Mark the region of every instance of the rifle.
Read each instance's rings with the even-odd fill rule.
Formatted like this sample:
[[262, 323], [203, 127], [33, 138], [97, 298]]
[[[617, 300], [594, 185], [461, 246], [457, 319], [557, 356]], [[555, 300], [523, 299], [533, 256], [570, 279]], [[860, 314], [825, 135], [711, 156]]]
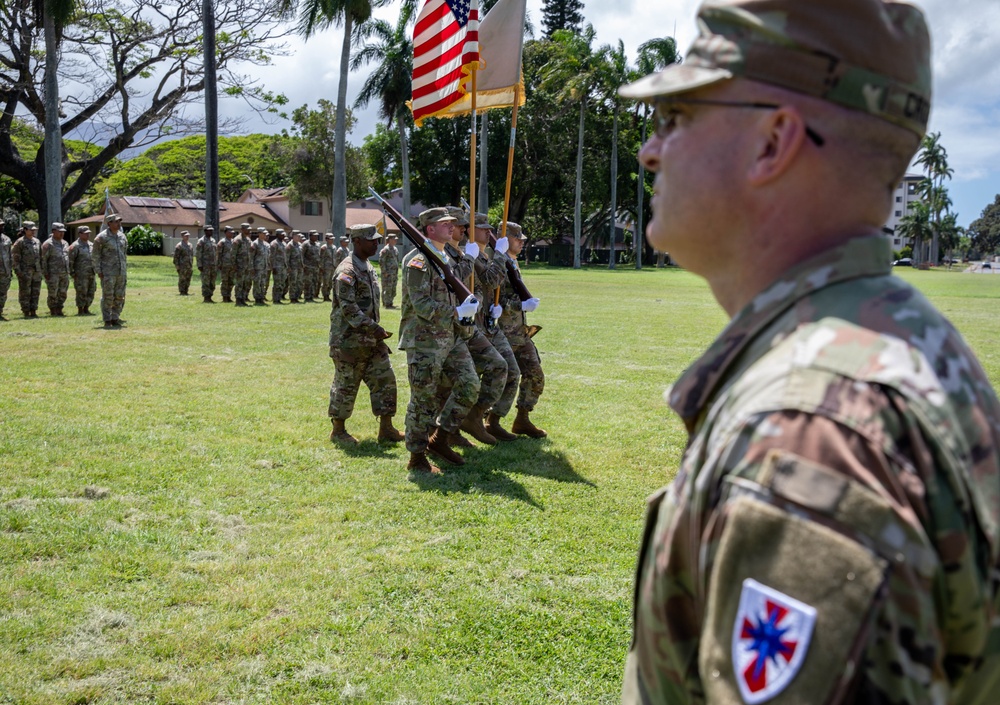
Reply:
[[[369, 187], [370, 192], [383, 209], [384, 213], [388, 214], [400, 228], [402, 232], [436, 270], [450, 291], [462, 302], [474, 295], [460, 278], [456, 276], [451, 268], [432, 247], [428, 245], [425, 238], [416, 227], [411, 223], [396, 209], [382, 198], [374, 188]], [[459, 318], [459, 324], [466, 326], [474, 325], [474, 318]]]
[[[511, 257], [507, 256], [505, 262], [509, 283], [522, 302], [532, 298], [530, 293], [524, 283], [519, 271], [514, 264]], [[495, 233], [490, 231], [488, 238], [489, 245], [495, 252], [497, 239]], [[473, 229], [472, 238], [474, 241], [475, 215], [470, 213], [470, 225]], [[462, 204], [467, 211], [469, 207], [468, 202], [462, 197]], [[505, 227], [503, 235], [506, 236]]]

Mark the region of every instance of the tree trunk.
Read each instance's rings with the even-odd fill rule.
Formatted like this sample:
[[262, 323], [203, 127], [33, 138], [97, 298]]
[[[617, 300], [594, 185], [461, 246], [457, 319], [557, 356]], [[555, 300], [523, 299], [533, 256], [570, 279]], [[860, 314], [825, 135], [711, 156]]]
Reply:
[[399, 133], [401, 148], [402, 190], [402, 213], [407, 218], [411, 218], [410, 183], [408, 148], [408, 141], [404, 116], [403, 111], [397, 112], [397, 124]]
[[582, 232], [582, 182], [583, 158], [585, 100], [581, 100], [580, 109], [576, 171], [575, 203], [574, 212], [574, 233], [573, 266], [576, 270], [581, 268], [580, 252]]
[[618, 158], [617, 154], [618, 150], [618, 128], [619, 108], [616, 101], [614, 109], [613, 129], [611, 163], [611, 183], [610, 236], [610, 246], [609, 269], [615, 269], [616, 265], [616, 229]]
[[44, 234], [50, 232], [52, 223], [62, 220], [61, 207], [62, 183], [62, 139], [59, 114], [58, 59], [58, 47], [54, 17], [49, 7], [45, 7], [43, 19], [46, 51], [44, 74], [45, 96], [45, 133], [43, 150], [45, 171], [45, 201], [37, 203], [40, 218], [45, 218], [40, 225], [39, 232]]
[[482, 116], [480, 132], [479, 148], [480, 152], [480, 169], [477, 202], [477, 211], [484, 213], [488, 213], [488, 150], [487, 146], [488, 142], [488, 119], [489, 111], [485, 111]]
[[335, 136], [335, 160], [333, 190], [331, 207], [332, 223], [332, 231], [336, 238], [346, 234], [346, 203], [347, 199], [346, 188], [346, 109], [347, 89], [353, 20], [351, 13], [346, 11], [344, 21], [344, 32], [340, 68], [340, 76], [336, 109]]
[[213, 0], [203, 0], [202, 7], [205, 78], [206, 159], [205, 166], [206, 183], [205, 202], [205, 225], [211, 225], [215, 230], [215, 237], [221, 237], [219, 218], [220, 206], [219, 202], [220, 194], [218, 155], [218, 105], [216, 67], [216, 48], [214, 4]]
[[[645, 182], [645, 170], [640, 160], [638, 169], [637, 210], [636, 226], [633, 238], [633, 248], [635, 255], [635, 268], [638, 270], [642, 269], [642, 261], [645, 242], [643, 225]], [[642, 128], [640, 144], [645, 144], [646, 139], [647, 123], [646, 106], [644, 103], [642, 107], [643, 113]]]

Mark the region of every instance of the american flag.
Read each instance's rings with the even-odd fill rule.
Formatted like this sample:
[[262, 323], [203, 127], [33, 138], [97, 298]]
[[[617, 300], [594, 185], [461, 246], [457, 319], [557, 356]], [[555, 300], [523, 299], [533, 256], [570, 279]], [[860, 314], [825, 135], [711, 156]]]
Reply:
[[415, 123], [419, 126], [423, 119], [434, 116], [444, 111], [469, 91], [470, 72], [479, 66], [479, 0], [426, 0], [417, 20], [414, 32], [414, 49], [412, 91], [412, 109]]

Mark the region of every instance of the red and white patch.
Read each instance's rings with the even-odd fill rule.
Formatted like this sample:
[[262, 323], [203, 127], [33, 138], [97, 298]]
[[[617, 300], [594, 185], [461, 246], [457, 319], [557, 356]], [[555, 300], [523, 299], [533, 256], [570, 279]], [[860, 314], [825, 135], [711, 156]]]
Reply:
[[354, 284], [354, 279], [352, 275], [346, 272], [341, 272], [337, 277], [339, 281], [342, 281], [350, 285]]
[[801, 668], [811, 640], [816, 620], [816, 609], [751, 579], [746, 579], [743, 583], [739, 606], [735, 620], [732, 643], [732, 657], [736, 678], [742, 698], [749, 705], [765, 702], [779, 694], [789, 685]]
[[408, 266], [419, 269], [424, 269], [425, 263], [423, 259], [418, 257], [415, 257], [409, 261]]

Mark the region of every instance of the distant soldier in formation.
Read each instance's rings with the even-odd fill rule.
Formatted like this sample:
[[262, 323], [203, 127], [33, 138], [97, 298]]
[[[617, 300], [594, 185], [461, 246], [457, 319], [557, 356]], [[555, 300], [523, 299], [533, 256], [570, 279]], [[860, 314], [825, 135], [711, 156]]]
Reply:
[[338, 265], [334, 277], [329, 345], [330, 355], [335, 364], [335, 376], [330, 392], [329, 416], [332, 422], [331, 441], [343, 443], [357, 443], [345, 428], [345, 422], [352, 414], [358, 390], [362, 381], [369, 388], [372, 413], [381, 420], [377, 439], [381, 442], [399, 442], [405, 438], [393, 425], [392, 419], [397, 409], [397, 390], [395, 377], [389, 358], [389, 349], [384, 341], [392, 335], [379, 324], [379, 288], [374, 269], [368, 260], [376, 251], [380, 237], [374, 225], [354, 225], [349, 229], [354, 243], [354, 255]]
[[127, 277], [127, 240], [121, 229], [121, 215], [113, 214], [107, 217], [107, 227], [98, 234], [93, 244], [92, 255], [95, 271], [101, 283], [102, 293], [101, 307], [105, 328], [119, 328], [123, 324], [120, 316], [124, 305]]
[[68, 248], [69, 272], [73, 280], [78, 316], [86, 316], [93, 315], [89, 310], [96, 294], [96, 276], [93, 261], [92, 245], [90, 241], [91, 230], [86, 226], [81, 226], [77, 232], [77, 238]]
[[291, 303], [299, 303], [303, 292], [303, 281], [304, 277], [302, 244], [300, 231], [292, 230], [292, 241], [286, 246], [288, 286], [289, 299]]
[[285, 248], [285, 233], [283, 229], [277, 229], [269, 246], [271, 251], [272, 291], [272, 302], [276, 304], [283, 303], [283, 299], [287, 291], [287, 258]]
[[173, 255], [173, 263], [178, 275], [178, 282], [179, 294], [185, 296], [189, 295], [189, 288], [193, 270], [193, 262], [194, 254], [193, 249], [189, 242], [189, 231], [185, 230], [181, 232], [181, 242], [176, 245]]
[[269, 283], [271, 267], [271, 256], [270, 247], [267, 241], [267, 230], [262, 227], [258, 229], [258, 239], [251, 246], [251, 257], [254, 275], [253, 286], [253, 294], [256, 305], [266, 305], [266, 295]]
[[197, 242], [195, 248], [197, 264], [200, 274], [203, 299], [205, 303], [212, 303], [216, 284], [217, 266], [217, 257], [216, 244], [214, 240], [214, 226], [205, 225], [203, 235]]
[[17, 277], [19, 285], [19, 303], [25, 318], [37, 318], [37, 309], [40, 293], [42, 274], [40, 259], [41, 255], [39, 242], [35, 236], [37, 229], [36, 223], [29, 221], [24, 221], [19, 232], [21, 236], [13, 244], [11, 248], [11, 258], [13, 270]]
[[[501, 288], [500, 304], [502, 311], [500, 322], [503, 332], [513, 351], [520, 371], [520, 382], [517, 400], [517, 413], [511, 428], [512, 433], [537, 438], [546, 437], [546, 432], [534, 425], [529, 416], [534, 409], [544, 389], [544, 376], [538, 352], [528, 333], [525, 314], [535, 311], [540, 301], [535, 297], [523, 302], [506, 277]], [[520, 278], [520, 272], [516, 259], [527, 239], [518, 223], [507, 223], [509, 245], [508, 257]], [[497, 417], [503, 417], [504, 406], [503, 402], [494, 408]]]
[[240, 226], [240, 233], [234, 240], [235, 270], [235, 292], [236, 306], [241, 307], [247, 306], [247, 300], [250, 294], [252, 279], [251, 246], [253, 241], [249, 222], [242, 222]]
[[223, 303], [232, 303], [232, 293], [235, 283], [236, 267], [233, 236], [235, 231], [231, 225], [224, 226], [223, 238], [219, 240], [216, 246], [217, 258], [217, 264], [220, 276], [220, 291]]
[[4, 317], [3, 312], [12, 278], [13, 274], [11, 251], [12, 241], [3, 233], [4, 221], [0, 217], [0, 321], [4, 321], [9, 320]]
[[334, 235], [329, 232], [325, 234], [325, 242], [320, 248], [321, 290], [323, 301], [330, 301], [330, 296], [334, 271], [335, 271], [339, 263], [335, 261], [336, 247]]
[[304, 300], [312, 303], [319, 291], [320, 257], [318, 238], [320, 234], [315, 230], [310, 230], [309, 235], [309, 240], [302, 245], [302, 253], [304, 276]]
[[69, 280], [69, 268], [68, 245], [63, 238], [67, 228], [63, 223], [53, 222], [50, 238], [43, 243], [41, 249], [41, 267], [47, 290], [47, 303], [50, 316], [60, 317], [64, 316], [63, 309], [68, 294]]
[[347, 259], [351, 256], [350, 243], [350, 238], [346, 235], [344, 235], [339, 238], [339, 245], [335, 250], [334, 258], [335, 264], [335, 268], [340, 265], [340, 263]]
[[379, 265], [382, 284], [382, 295], [383, 305], [389, 309], [394, 308], [393, 302], [397, 292], [397, 288], [399, 264], [399, 254], [396, 246], [397, 236], [391, 233], [386, 236], [387, 243], [379, 250]]

